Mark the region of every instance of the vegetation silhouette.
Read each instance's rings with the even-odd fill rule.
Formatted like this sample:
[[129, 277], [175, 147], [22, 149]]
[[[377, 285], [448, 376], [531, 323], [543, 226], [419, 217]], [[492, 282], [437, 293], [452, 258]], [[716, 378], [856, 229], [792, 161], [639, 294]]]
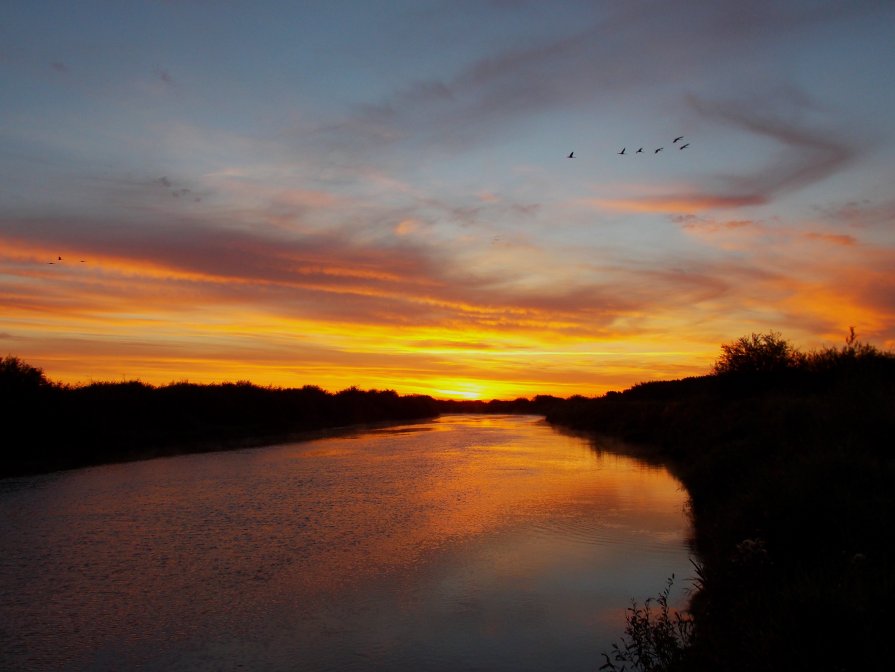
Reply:
[[[626, 670], [628, 664], [633, 664], [634, 668], [646, 672], [660, 672], [671, 669], [681, 669], [688, 659], [688, 651], [693, 641], [693, 622], [691, 614], [672, 609], [669, 601], [674, 578], [673, 574], [668, 580], [665, 589], [654, 599], [647, 599], [642, 607], [633, 599], [632, 606], [627, 609], [625, 635], [621, 641], [613, 644], [610, 653], [603, 653], [605, 662], [599, 669], [614, 672]], [[653, 602], [659, 607], [653, 610]]]
[[689, 606], [693, 630], [668, 660], [635, 656], [670, 627], [666, 619], [629, 611], [626, 638], [606, 657], [607, 669], [674, 670], [852, 670], [885, 669], [892, 658], [888, 641], [895, 588], [895, 558], [890, 545], [895, 515], [895, 497], [892, 438], [895, 433], [895, 355], [858, 341], [852, 328], [845, 345], [802, 354], [776, 333], [752, 334], [725, 345], [711, 375], [680, 380], [643, 383], [619, 393], [559, 402], [547, 413], [549, 422], [606, 436], [619, 437], [666, 463], [690, 492], [694, 548], [699, 558], [696, 587]]
[[366, 423], [432, 418], [439, 413], [434, 398], [418, 395], [400, 396], [393, 391], [364, 391], [353, 387], [333, 394], [314, 386], [287, 389], [257, 386], [247, 382], [201, 385], [183, 382], [158, 387], [137, 381], [97, 382], [82, 386], [68, 386], [50, 382], [42, 371], [11, 355], [0, 360], [0, 404], [7, 419], [0, 476], [11, 476], [188, 452], [197, 452], [265, 444], [307, 436], [311, 432]]

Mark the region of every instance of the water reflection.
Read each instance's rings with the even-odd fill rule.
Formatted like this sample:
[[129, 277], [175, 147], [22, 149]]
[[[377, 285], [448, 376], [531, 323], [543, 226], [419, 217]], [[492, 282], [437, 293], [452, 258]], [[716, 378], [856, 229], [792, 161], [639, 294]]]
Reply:
[[13, 669], [282, 670], [347, 669], [591, 669], [623, 626], [622, 613], [632, 596], [656, 594], [670, 573], [687, 574], [685, 494], [665, 471], [624, 456], [595, 451], [581, 438], [559, 434], [534, 417], [447, 416], [436, 421], [311, 442], [103, 467], [7, 482], [0, 493], [0, 622], [0, 667]]

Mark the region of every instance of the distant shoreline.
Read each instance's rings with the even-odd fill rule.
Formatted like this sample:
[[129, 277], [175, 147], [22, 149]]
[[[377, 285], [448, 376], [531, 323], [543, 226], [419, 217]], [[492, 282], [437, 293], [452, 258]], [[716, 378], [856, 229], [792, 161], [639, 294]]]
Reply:
[[157, 387], [138, 382], [96, 383], [78, 388], [51, 383], [41, 371], [13, 357], [0, 359], [0, 402], [8, 420], [3, 430], [4, 445], [0, 465], [0, 477], [10, 477], [182, 454], [236, 449], [313, 438], [329, 434], [356, 431], [358, 427], [431, 418], [440, 414], [434, 398], [418, 395], [400, 396], [393, 391], [364, 391], [353, 387], [334, 394], [313, 386], [291, 389], [263, 388], [247, 383], [204, 385], [181, 383]]
[[42, 371], [13, 356], [0, 359], [0, 404], [10, 421], [3, 431], [4, 446], [0, 462], [0, 479], [112, 463], [117, 463], [183, 454], [238, 449], [341, 434], [361, 428], [437, 417], [443, 413], [544, 413], [560, 399], [546, 396], [510, 401], [441, 401], [425, 395], [399, 395], [393, 391], [347, 389], [333, 394], [313, 385], [300, 388], [264, 388], [246, 382], [201, 385], [184, 382], [159, 387], [137, 381], [101, 382], [83, 386], [68, 386], [49, 381]]
[[137, 452], [122, 454], [118, 459], [114, 456], [95, 462], [87, 462], [59, 468], [0, 475], [0, 479], [24, 478], [78, 469], [190, 455], [251, 449], [330, 438], [336, 438], [414, 422], [419, 422], [437, 418], [438, 416], [432, 417], [397, 419], [346, 425], [337, 425], [316, 429], [309, 429], [278, 435], [261, 435], [223, 439], [202, 444], [185, 444], [171, 443]]

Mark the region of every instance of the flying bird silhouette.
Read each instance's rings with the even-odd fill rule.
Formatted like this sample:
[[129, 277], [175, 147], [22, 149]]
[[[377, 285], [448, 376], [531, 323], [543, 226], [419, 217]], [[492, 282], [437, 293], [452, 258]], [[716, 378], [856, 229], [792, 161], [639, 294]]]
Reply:
[[62, 261], [62, 257], [60, 255], [59, 257], [58, 255], [57, 260]]
[[572, 158], [577, 158], [574, 155], [574, 151], [571, 151], [567, 158], [571, 159]]
[[690, 143], [687, 143], [680, 146], [679, 149], [682, 150], [688, 147]]
[[679, 140], [683, 139], [684, 136], [678, 136], [673, 140], [673, 144], [677, 143]]
[[627, 148], [623, 148], [620, 152], [617, 153], [620, 155], [624, 155], [625, 153], [625, 149]]
[[661, 148], [657, 148], [654, 152], [654, 154], [657, 154], [665, 148], [663, 147], [659, 147]]
[[638, 149], [635, 153], [640, 153], [644, 150], [643, 149], [642, 147]]

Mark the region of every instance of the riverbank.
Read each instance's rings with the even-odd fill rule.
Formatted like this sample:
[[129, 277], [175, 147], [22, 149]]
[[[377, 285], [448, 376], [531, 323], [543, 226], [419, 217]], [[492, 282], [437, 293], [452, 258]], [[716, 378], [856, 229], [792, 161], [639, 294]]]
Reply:
[[888, 641], [891, 604], [895, 594], [895, 558], [889, 548], [895, 515], [895, 461], [890, 439], [895, 433], [895, 357], [854, 343], [841, 350], [793, 356], [766, 370], [745, 367], [698, 378], [645, 384], [596, 399], [575, 399], [556, 404], [547, 416], [550, 423], [631, 441], [664, 462], [685, 485], [691, 497], [695, 549], [701, 562], [695, 577], [696, 591], [692, 600], [693, 636], [676, 662], [658, 669], [717, 670], [862, 670], [882, 668], [891, 656]]
[[372, 423], [425, 419], [439, 415], [434, 399], [419, 395], [401, 396], [392, 391], [365, 391], [352, 388], [333, 394], [312, 386], [292, 389], [264, 388], [245, 382], [210, 385], [179, 383], [158, 387], [139, 382], [99, 383], [75, 387], [50, 382], [41, 371], [11, 356], [0, 360], [0, 406], [4, 411], [5, 422], [0, 477], [13, 476], [180, 454], [250, 447], [319, 436], [321, 432], [344, 431]]

